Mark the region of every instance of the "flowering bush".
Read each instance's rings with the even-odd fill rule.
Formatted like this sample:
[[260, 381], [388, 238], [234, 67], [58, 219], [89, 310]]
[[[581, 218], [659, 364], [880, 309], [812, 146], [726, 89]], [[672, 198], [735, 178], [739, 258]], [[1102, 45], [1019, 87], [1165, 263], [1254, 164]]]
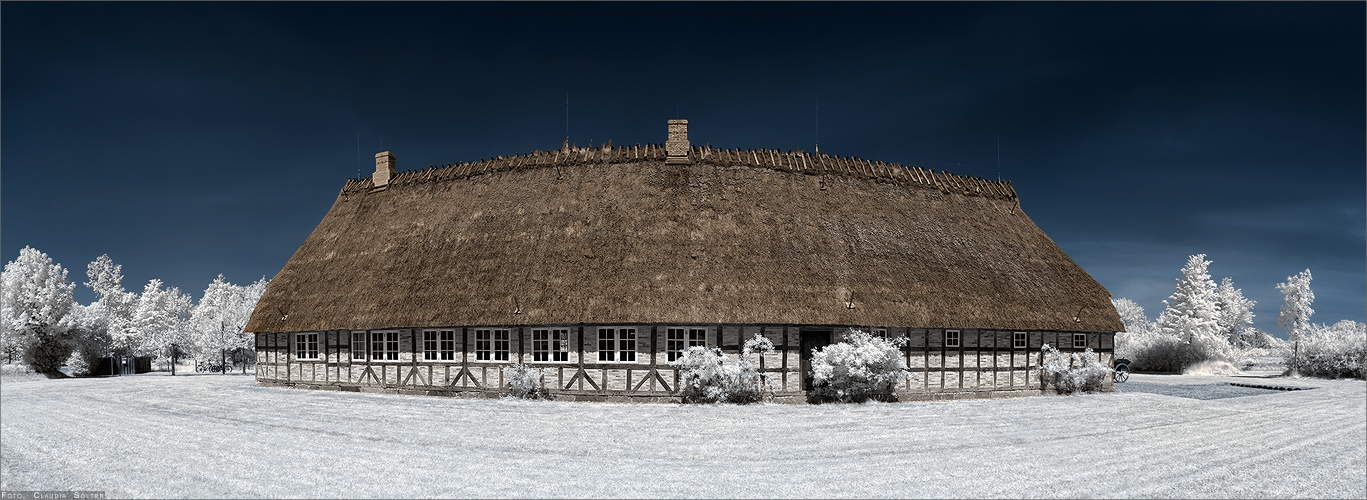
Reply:
[[1329, 378], [1367, 378], [1367, 325], [1350, 320], [1344, 320], [1330, 326], [1319, 324], [1310, 324], [1301, 338], [1299, 344], [1299, 359], [1296, 353], [1297, 349], [1289, 345], [1284, 349], [1287, 367], [1296, 367], [1301, 374]]
[[1048, 344], [1044, 344], [1042, 350], [1045, 360], [1041, 369], [1046, 382], [1052, 382], [1059, 393], [1070, 394], [1075, 392], [1084, 391], [1088, 392], [1100, 389], [1106, 377], [1110, 376], [1114, 370], [1098, 361], [1090, 348], [1081, 353], [1063, 354]]
[[512, 396], [527, 399], [541, 399], [548, 398], [549, 394], [544, 385], [543, 380], [545, 369], [531, 367], [521, 363], [514, 363], [502, 369], [504, 377], [507, 381], [508, 392]]
[[669, 363], [681, 370], [680, 392], [684, 403], [708, 403], [725, 402], [739, 404], [747, 404], [762, 401], [773, 396], [773, 390], [766, 375], [759, 373], [755, 365], [747, 359], [751, 354], [773, 352], [773, 344], [766, 338], [757, 334], [743, 345], [741, 358], [733, 360], [721, 353], [720, 349], [695, 346], [685, 349], [676, 361]]
[[906, 338], [890, 340], [872, 335], [861, 330], [850, 330], [846, 336], [846, 341], [826, 346], [819, 350], [814, 350], [811, 362], [813, 373], [813, 389], [811, 399], [815, 402], [863, 402], [870, 399], [881, 400], [892, 400], [896, 384], [908, 375], [900, 347], [906, 343]]

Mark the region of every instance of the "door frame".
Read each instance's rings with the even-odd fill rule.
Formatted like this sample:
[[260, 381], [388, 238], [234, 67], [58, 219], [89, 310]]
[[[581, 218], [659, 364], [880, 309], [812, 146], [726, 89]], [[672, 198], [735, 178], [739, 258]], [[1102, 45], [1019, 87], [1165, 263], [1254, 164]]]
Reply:
[[817, 347], [823, 347], [834, 343], [834, 328], [801, 328], [799, 332], [799, 366], [802, 391], [806, 392], [812, 390], [811, 361], [811, 350]]

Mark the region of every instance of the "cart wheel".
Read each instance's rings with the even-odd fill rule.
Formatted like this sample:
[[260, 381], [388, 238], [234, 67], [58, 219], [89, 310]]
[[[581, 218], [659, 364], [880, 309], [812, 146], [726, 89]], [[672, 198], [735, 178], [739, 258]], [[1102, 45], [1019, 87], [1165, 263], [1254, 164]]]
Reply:
[[1123, 383], [1127, 381], [1129, 377], [1129, 371], [1126, 369], [1120, 369], [1115, 371], [1115, 381], [1118, 383]]

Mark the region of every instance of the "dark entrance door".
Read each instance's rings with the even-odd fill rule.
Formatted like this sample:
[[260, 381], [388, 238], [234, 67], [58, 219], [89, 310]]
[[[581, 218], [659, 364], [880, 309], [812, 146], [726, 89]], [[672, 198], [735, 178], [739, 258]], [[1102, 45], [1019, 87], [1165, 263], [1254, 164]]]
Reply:
[[800, 367], [803, 379], [803, 390], [809, 392], [812, 388], [811, 359], [813, 349], [820, 348], [825, 346], [831, 344], [831, 330], [801, 330], [800, 345], [801, 345], [800, 358]]

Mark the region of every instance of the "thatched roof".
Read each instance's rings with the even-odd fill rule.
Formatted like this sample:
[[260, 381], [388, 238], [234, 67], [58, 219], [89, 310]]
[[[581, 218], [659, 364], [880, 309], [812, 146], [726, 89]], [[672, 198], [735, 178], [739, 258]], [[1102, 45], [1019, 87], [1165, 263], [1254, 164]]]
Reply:
[[350, 179], [325, 217], [269, 285], [246, 329], [253, 332], [429, 326], [585, 323], [768, 323], [1122, 331], [1107, 291], [1058, 248], [1022, 211], [1010, 184], [856, 159], [766, 150], [728, 151], [692, 147], [690, 164], [666, 164], [663, 147], [655, 146], [544, 152], [400, 173], [379, 189], [368, 179]]

